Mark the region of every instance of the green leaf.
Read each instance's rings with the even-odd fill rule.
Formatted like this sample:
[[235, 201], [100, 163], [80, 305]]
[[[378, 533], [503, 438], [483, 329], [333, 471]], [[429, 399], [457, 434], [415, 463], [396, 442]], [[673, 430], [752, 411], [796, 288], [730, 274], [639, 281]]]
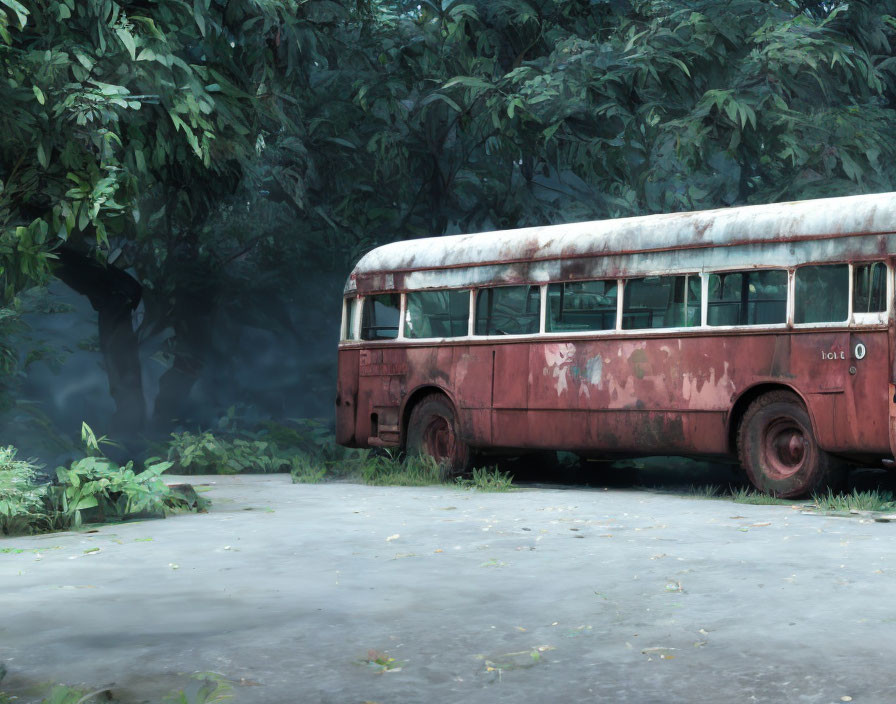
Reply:
[[444, 94], [438, 93], [432, 93], [420, 101], [420, 106], [427, 105], [437, 100], [439, 100], [445, 103], [457, 112], [462, 112], [461, 107], [453, 100]]
[[33, 84], [32, 88], [35, 96], [37, 100], [40, 105], [45, 105], [45, 98], [44, 94], [39, 86]]
[[132, 61], [136, 61], [136, 43], [134, 38], [126, 28], [116, 28], [115, 32], [129, 53]]
[[20, 29], [25, 27], [29, 13], [28, 9], [16, 0], [0, 0], [1, 3], [11, 9], [16, 14]]
[[335, 137], [329, 137], [324, 140], [353, 149], [357, 149], [357, 145], [356, 145], [349, 141], [341, 138]]
[[205, 11], [202, 0], [194, 0], [193, 6], [194, 8], [194, 18], [200, 33], [204, 37], [206, 36]]
[[444, 84], [442, 88], [447, 89], [455, 85], [462, 85], [473, 88], [491, 89], [495, 86], [486, 81], [475, 77], [467, 76], [456, 76]]

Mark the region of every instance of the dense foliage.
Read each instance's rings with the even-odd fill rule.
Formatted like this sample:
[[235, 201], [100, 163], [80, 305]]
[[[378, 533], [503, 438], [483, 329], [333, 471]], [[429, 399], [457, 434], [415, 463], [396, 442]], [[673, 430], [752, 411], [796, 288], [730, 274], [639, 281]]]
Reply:
[[42, 481], [39, 467], [34, 462], [17, 458], [17, 449], [11, 446], [0, 448], [0, 535], [16, 535], [77, 528], [86, 523], [97, 523], [149, 516], [162, 517], [175, 510], [202, 510], [206, 504], [190, 487], [167, 486], [160, 476], [172, 466], [172, 462], [148, 462], [139, 474], [131, 461], [122, 466], [104, 456], [100, 449], [100, 443], [88, 426], [83, 426], [82, 436], [88, 454], [67, 467], [57, 467], [55, 483]]
[[309, 297], [302, 280], [328, 266], [343, 273], [354, 256], [377, 243], [421, 235], [893, 189], [896, 165], [896, 19], [896, 0], [751, 0], [672, 2], [665, 0], [413, 0], [214, 0], [141, 2], [120, 0], [0, 0], [0, 98], [7, 124], [0, 142], [0, 369], [8, 380], [22, 360], [10, 341], [20, 292], [54, 275], [85, 296], [99, 313], [99, 342], [122, 427], [139, 430], [147, 424], [139, 348], [148, 338], [162, 338], [163, 374], [152, 413], [161, 426], [184, 413], [183, 400], [214, 356], [227, 355], [237, 320], [309, 346], [318, 330], [297, 320], [296, 302]]

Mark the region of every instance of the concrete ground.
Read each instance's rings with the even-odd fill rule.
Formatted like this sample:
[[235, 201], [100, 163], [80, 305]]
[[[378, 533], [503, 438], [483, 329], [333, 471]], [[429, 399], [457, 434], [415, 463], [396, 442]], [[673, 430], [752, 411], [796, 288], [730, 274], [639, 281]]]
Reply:
[[798, 506], [753, 506], [618, 488], [527, 488], [510, 493], [486, 494], [449, 488], [377, 488], [350, 484], [294, 485], [282, 476], [189, 477], [195, 485], [210, 483], [211, 513], [101, 527], [97, 531], [0, 540], [0, 662], [9, 670], [0, 690], [33, 702], [51, 681], [111, 690], [117, 701], [158, 702], [164, 694], [184, 687], [193, 671], [215, 671], [232, 681], [236, 703], [632, 702], [893, 702], [896, 694], [891, 658], [896, 650], [896, 523], [802, 514]]

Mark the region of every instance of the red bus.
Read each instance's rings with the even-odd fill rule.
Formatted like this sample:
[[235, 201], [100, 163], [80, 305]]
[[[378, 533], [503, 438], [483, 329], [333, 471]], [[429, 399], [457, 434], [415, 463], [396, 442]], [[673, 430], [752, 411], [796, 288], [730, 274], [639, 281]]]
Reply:
[[667, 455], [737, 457], [754, 485], [763, 492], [790, 498], [840, 484], [850, 464], [892, 464], [896, 443], [896, 376], [893, 303], [896, 254], [896, 193], [648, 216], [397, 242], [370, 251], [356, 266], [345, 287], [336, 405], [337, 441], [352, 447], [398, 447], [435, 456], [451, 473], [465, 470], [473, 452], [500, 453], [564, 450], [591, 457]]

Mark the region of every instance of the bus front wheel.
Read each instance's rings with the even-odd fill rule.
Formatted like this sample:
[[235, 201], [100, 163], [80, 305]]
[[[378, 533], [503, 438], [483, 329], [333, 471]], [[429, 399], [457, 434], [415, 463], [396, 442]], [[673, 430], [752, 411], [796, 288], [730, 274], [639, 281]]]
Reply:
[[406, 447], [409, 455], [417, 455], [424, 454], [432, 457], [442, 466], [446, 476], [461, 474], [467, 469], [470, 463], [470, 447], [459, 437], [459, 424], [452, 404], [447, 398], [439, 394], [425, 396], [412, 410], [408, 424]]
[[791, 392], [777, 391], [762, 395], [749, 406], [740, 424], [738, 436], [738, 447], [740, 460], [752, 484], [761, 492], [782, 498], [797, 498], [830, 488], [837, 489], [842, 483], [845, 473], [842, 463], [820, 448], [815, 438], [808, 413], [800, 398]]

